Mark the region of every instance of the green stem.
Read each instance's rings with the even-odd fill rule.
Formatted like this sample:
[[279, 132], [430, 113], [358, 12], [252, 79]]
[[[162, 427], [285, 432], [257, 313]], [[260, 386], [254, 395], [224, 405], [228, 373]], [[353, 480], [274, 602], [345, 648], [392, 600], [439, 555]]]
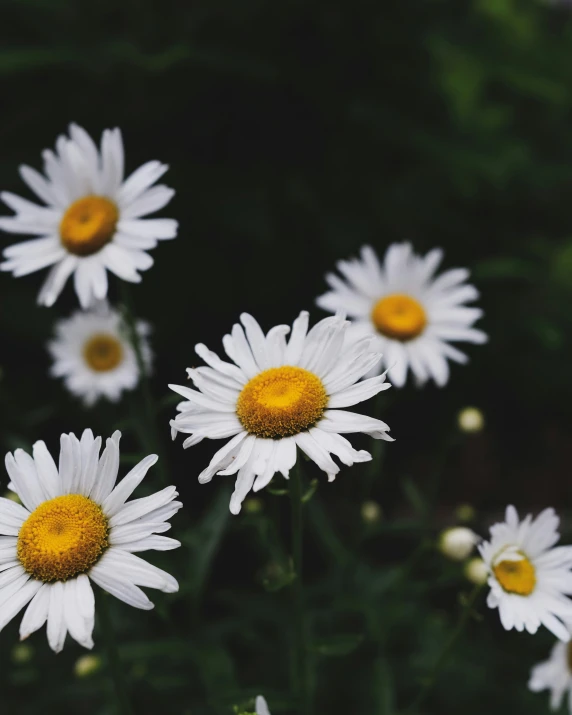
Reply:
[[141, 407], [134, 407], [134, 419], [143, 451], [157, 453], [160, 458], [157, 464], [157, 471], [162, 481], [165, 486], [169, 484], [165, 461], [162, 457], [162, 449], [156, 433], [157, 428], [155, 408], [150, 388], [149, 381], [148, 367], [144, 358], [141, 339], [137, 327], [137, 321], [132, 306], [132, 301], [128, 284], [122, 280], [121, 289], [124, 312], [124, 321], [128, 339], [132, 346], [135, 353], [139, 375], [139, 387], [137, 394], [141, 402]]
[[98, 612], [100, 627], [107, 653], [107, 664], [110, 677], [113, 683], [117, 707], [117, 712], [121, 715], [133, 715], [133, 711], [128, 694], [127, 686], [122, 668], [110, 615], [108, 602], [109, 598], [106, 594], [102, 593], [100, 600]]
[[406, 714], [417, 710], [421, 704], [425, 701], [435, 685], [442, 669], [446, 664], [453, 651], [456, 644], [463, 632], [471, 614], [475, 602], [482, 588], [482, 584], [478, 584], [474, 588], [464, 606], [456, 626], [445, 643], [432, 669], [423, 686], [415, 699], [405, 711]]
[[293, 689], [300, 702], [300, 715], [310, 715], [311, 709], [308, 670], [308, 652], [306, 644], [306, 625], [304, 595], [302, 573], [303, 541], [302, 488], [301, 469], [297, 463], [290, 473], [291, 529], [293, 566], [295, 574], [295, 579], [292, 586], [293, 598], [294, 634], [294, 647], [292, 669]]

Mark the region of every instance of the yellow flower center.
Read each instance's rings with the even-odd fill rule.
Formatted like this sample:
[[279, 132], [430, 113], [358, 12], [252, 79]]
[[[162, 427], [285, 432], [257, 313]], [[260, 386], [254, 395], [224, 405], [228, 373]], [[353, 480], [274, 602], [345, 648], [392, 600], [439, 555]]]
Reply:
[[381, 298], [374, 306], [371, 315], [372, 321], [379, 332], [388, 337], [401, 341], [407, 341], [415, 338], [423, 332], [427, 322], [425, 310], [417, 300], [405, 294], [393, 294]]
[[85, 572], [97, 561], [108, 544], [108, 522], [100, 507], [87, 497], [76, 494], [60, 496], [42, 503], [32, 512], [19, 531], [17, 546], [18, 557], [25, 570], [38, 580], [46, 582], [64, 581]]
[[534, 589], [536, 584], [535, 568], [527, 558], [524, 557], [519, 560], [503, 560], [493, 567], [493, 571], [497, 580], [506, 592], [526, 596], [530, 595]]
[[87, 256], [97, 252], [112, 239], [119, 215], [116, 205], [107, 198], [100, 196], [87, 196], [72, 203], [66, 211], [60, 223], [60, 232], [61, 242], [70, 253], [82, 256]]
[[85, 360], [91, 369], [97, 372], [106, 372], [114, 369], [123, 361], [123, 348], [120, 342], [115, 336], [108, 334], [96, 334], [88, 340], [84, 346], [83, 353]]
[[238, 418], [248, 432], [259, 437], [275, 439], [297, 434], [311, 427], [321, 418], [328, 401], [325, 389], [320, 379], [312, 373], [300, 367], [285, 366], [266, 370], [253, 378], [247, 383], [238, 397], [236, 410]]

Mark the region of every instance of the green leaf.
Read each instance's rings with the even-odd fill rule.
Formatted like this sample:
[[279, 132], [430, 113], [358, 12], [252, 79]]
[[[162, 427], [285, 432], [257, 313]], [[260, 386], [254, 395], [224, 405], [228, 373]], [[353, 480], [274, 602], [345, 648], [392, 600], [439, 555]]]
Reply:
[[415, 511], [421, 514], [425, 513], [425, 500], [417, 486], [409, 477], [402, 480], [402, 488], [405, 496], [408, 500]]
[[309, 487], [302, 497], [301, 501], [306, 504], [312, 498], [318, 487], [319, 482], [318, 479], [313, 479], [311, 482]]
[[189, 590], [199, 598], [207, 579], [209, 570], [216, 552], [220, 544], [229, 519], [230, 511], [229, 512], [230, 487], [226, 486], [221, 489], [202, 520], [192, 532], [192, 536], [188, 543], [192, 552], [190, 573], [188, 582]]

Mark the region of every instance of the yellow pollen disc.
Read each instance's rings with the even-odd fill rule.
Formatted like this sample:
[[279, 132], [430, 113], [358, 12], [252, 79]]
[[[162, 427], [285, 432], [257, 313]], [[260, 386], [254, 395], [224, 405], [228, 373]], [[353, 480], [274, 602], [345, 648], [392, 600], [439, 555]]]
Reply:
[[248, 433], [264, 438], [276, 439], [297, 434], [311, 427], [321, 418], [328, 401], [325, 389], [320, 379], [312, 373], [300, 367], [285, 366], [266, 370], [253, 378], [245, 385], [237, 400], [237, 416]]
[[87, 196], [76, 201], [67, 209], [60, 223], [60, 235], [62, 243], [68, 251], [76, 255], [85, 256], [95, 253], [105, 246], [113, 237], [119, 215], [116, 205], [107, 198], [99, 196]]
[[118, 366], [123, 360], [123, 348], [120, 342], [115, 336], [107, 334], [96, 334], [88, 340], [83, 349], [83, 353], [85, 360], [91, 369], [97, 372], [103, 372], [112, 370]]
[[375, 305], [371, 314], [372, 321], [379, 332], [388, 337], [401, 341], [407, 341], [415, 338], [423, 332], [427, 322], [425, 310], [417, 300], [405, 294], [393, 294], [381, 298]]
[[64, 581], [85, 572], [97, 561], [108, 544], [108, 522], [100, 507], [87, 497], [76, 494], [60, 496], [42, 503], [32, 512], [19, 531], [17, 546], [18, 557], [25, 570], [36, 579], [46, 582]]
[[506, 592], [526, 596], [530, 595], [534, 589], [536, 584], [535, 568], [527, 558], [523, 557], [522, 559], [517, 561], [509, 560], [503, 560], [493, 567], [493, 571], [497, 580]]

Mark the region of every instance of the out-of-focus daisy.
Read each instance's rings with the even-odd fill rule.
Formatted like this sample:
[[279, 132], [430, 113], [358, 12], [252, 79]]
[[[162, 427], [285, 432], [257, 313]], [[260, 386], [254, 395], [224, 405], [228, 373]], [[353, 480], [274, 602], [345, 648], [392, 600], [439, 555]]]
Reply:
[[155, 247], [158, 240], [175, 238], [177, 231], [177, 221], [163, 218], [148, 219], [142, 218], [164, 207], [175, 193], [165, 185], [152, 186], [169, 168], [157, 161], [148, 161], [124, 180], [124, 150], [120, 129], [104, 130], [99, 149], [86, 131], [73, 123], [69, 128], [69, 137], [62, 135], [56, 141], [56, 151], [43, 150], [45, 177], [27, 165], [20, 167], [21, 177], [43, 202], [45, 206], [35, 204], [9, 192], [3, 192], [0, 197], [15, 212], [14, 216], [0, 218], [0, 228], [9, 233], [26, 234], [39, 237], [4, 249], [5, 260], [0, 268], [19, 277], [47, 267], [51, 269], [38, 297], [38, 303], [48, 306], [53, 305], [69, 277], [74, 274], [75, 289], [82, 307], [87, 308], [97, 299], [105, 299], [108, 289], [107, 270], [130, 283], [142, 280], [138, 272], [150, 269], [154, 260], [145, 252]]
[[557, 642], [553, 647], [548, 660], [533, 667], [528, 685], [529, 689], [534, 692], [539, 692], [546, 689], [550, 690], [550, 707], [552, 711], [559, 710], [566, 693], [568, 697], [568, 712], [572, 714], [572, 642], [567, 643]]
[[168, 550], [180, 546], [180, 542], [160, 535], [171, 527], [168, 521], [182, 505], [175, 500], [177, 493], [174, 485], [144, 498], [127, 501], [157, 459], [157, 455], [149, 455], [138, 464], [116, 485], [119, 463], [119, 431], [108, 440], [100, 458], [101, 438], [86, 430], [79, 441], [73, 434], [62, 434], [59, 468], [41, 440], [34, 445], [33, 457], [20, 449], [5, 457], [12, 488], [20, 496], [23, 506], [0, 497], [0, 630], [29, 603], [20, 626], [22, 640], [47, 623], [48, 642], [55, 652], [62, 650], [67, 633], [84, 647], [91, 648], [95, 609], [94, 595], [90, 581], [131, 606], [146, 610], [154, 607], [139, 585], [170, 593], [178, 590], [177, 581], [170, 575], [136, 556], [135, 552], [150, 550]]
[[383, 364], [391, 370], [392, 383], [399, 387], [405, 385], [408, 367], [420, 385], [432, 378], [440, 387], [447, 383], [449, 376], [448, 359], [462, 363], [467, 361], [467, 356], [452, 345], [450, 341], [486, 342], [486, 335], [471, 326], [483, 314], [480, 309], [464, 305], [478, 297], [478, 292], [473, 286], [465, 283], [470, 272], [462, 268], [446, 271], [437, 277], [433, 276], [443, 256], [441, 249], [434, 249], [424, 257], [414, 254], [410, 243], [393, 244], [388, 248], [382, 266], [371, 246], [364, 246], [361, 251], [361, 258], [338, 262], [337, 266], [344, 279], [333, 273], [327, 274], [326, 279], [332, 290], [317, 298], [317, 304], [324, 309], [333, 312], [344, 309], [352, 320], [352, 330], [360, 336], [372, 333], [376, 336], [372, 346], [383, 354]]
[[[93, 405], [101, 396], [113, 401], [118, 401], [123, 390], [131, 390], [137, 385], [139, 378], [139, 369], [135, 352], [126, 334], [121, 314], [103, 303], [88, 311], [78, 311], [69, 318], [59, 321], [55, 327], [55, 337], [47, 346], [54, 361], [50, 371], [53, 376], [63, 378], [66, 386], [71, 393], [81, 398], [87, 406]], [[149, 331], [149, 325], [140, 321], [136, 326], [145, 363], [150, 366], [151, 354], [147, 338]]]
[[544, 509], [534, 521], [529, 514], [521, 523], [514, 507], [509, 505], [506, 510], [505, 522], [493, 525], [490, 530], [491, 542], [482, 542], [478, 548], [489, 571], [488, 582], [491, 588], [487, 602], [490, 608], [498, 608], [502, 625], [507, 631], [515, 627], [519, 632], [525, 629], [530, 633], [535, 633], [541, 623], [562, 641], [568, 641], [570, 637], [566, 622], [572, 622], [572, 601], [565, 596], [572, 593], [572, 548], [564, 546], [553, 548], [559, 539], [558, 526], [560, 522], [553, 509]]
[[179, 414], [171, 423], [173, 438], [180, 432], [190, 434], [182, 446], [189, 447], [205, 439], [230, 439], [214, 456], [210, 464], [198, 477], [201, 484], [210, 481], [215, 474], [237, 474], [235, 489], [230, 502], [231, 513], [238, 514], [246, 494], [265, 488], [277, 471], [287, 478], [296, 461], [298, 447], [333, 480], [340, 468], [331, 457], [332, 453], [345, 465], [372, 460], [367, 451], [356, 451], [342, 433], [363, 432], [377, 439], [393, 440], [387, 433], [389, 427], [382, 421], [340, 409], [357, 404], [390, 387], [384, 375], [357, 382], [379, 362], [381, 355], [370, 348], [372, 337], [352, 338], [348, 332], [349, 323], [340, 316], [329, 317], [319, 322], [308, 333], [308, 313], [304, 311], [295, 321], [288, 343], [285, 336], [291, 331], [288, 325], [278, 325], [265, 335], [253, 317], [247, 314], [240, 315], [243, 325], [235, 324], [230, 335], [224, 335], [223, 346], [232, 363], [223, 361], [203, 344], [196, 345], [196, 353], [209, 365], [186, 371], [197, 389], [176, 385], [169, 386], [187, 400], [178, 406]]

